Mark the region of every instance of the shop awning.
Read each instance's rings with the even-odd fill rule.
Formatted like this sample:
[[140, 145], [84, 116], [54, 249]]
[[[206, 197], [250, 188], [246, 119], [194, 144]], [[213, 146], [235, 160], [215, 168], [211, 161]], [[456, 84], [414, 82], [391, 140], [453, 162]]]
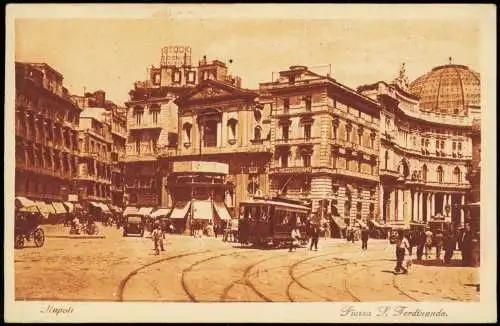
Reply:
[[367, 226], [365, 222], [361, 220], [357, 220], [357, 222], [361, 228], [366, 228]]
[[122, 208], [119, 207], [114, 205], [112, 205], [111, 204], [110, 209], [113, 211], [117, 213], [121, 213], [123, 212]]
[[196, 200], [192, 202], [193, 208], [193, 219], [208, 220], [212, 220], [213, 218], [213, 213], [212, 202], [210, 201], [206, 201]]
[[90, 202], [91, 205], [96, 208], [102, 209], [101, 205], [99, 204], [101, 203], [95, 202]]
[[168, 215], [170, 211], [170, 209], [166, 208], [159, 208], [150, 215], [154, 218], [158, 218], [163, 217]]
[[69, 202], [64, 202], [63, 204], [66, 206], [68, 213], [72, 213], [73, 212], [75, 207], [74, 207], [73, 203]]
[[81, 204], [79, 203], [74, 203], [74, 209], [77, 210], [75, 209], [82, 210], [83, 210], [83, 208]]
[[345, 221], [341, 218], [338, 217], [333, 219], [335, 223], [338, 227], [342, 229], [347, 227], [346, 226]]
[[35, 202], [25, 197], [17, 196], [19, 197], [15, 197], [16, 202], [16, 206], [17, 208], [35, 206], [36, 204]]
[[128, 208], [127, 206], [123, 213], [124, 216], [132, 214], [136, 214], [138, 213], [138, 209], [137, 207], [129, 206]]
[[28, 206], [22, 207], [17, 211], [21, 212], [25, 212], [36, 213], [40, 212], [38, 206], [36, 205], [31, 205], [33, 206]]
[[387, 226], [382, 224], [375, 220], [369, 220], [369, 222], [373, 224], [374, 227], [381, 228], [386, 228]]
[[64, 206], [61, 202], [52, 202], [52, 206], [54, 207], [56, 215], [57, 214], [66, 214], [67, 212], [66, 208]]
[[46, 218], [48, 218], [49, 214], [54, 214], [55, 212], [55, 210], [53, 206], [51, 205], [49, 205], [42, 201], [36, 201], [36, 204], [41, 214]]
[[151, 207], [142, 207], [138, 210], [138, 214], [145, 216], [149, 216], [153, 210], [153, 208]]
[[221, 220], [231, 220], [231, 217], [224, 204], [225, 203], [218, 202], [214, 202], [214, 206], [217, 213], [217, 214]]
[[107, 204], [103, 203], [100, 204], [100, 205], [103, 211], [109, 213], [111, 212]]
[[190, 202], [186, 201], [178, 201], [180, 202], [176, 202], [170, 216], [170, 218], [175, 219], [184, 219], [190, 207]]

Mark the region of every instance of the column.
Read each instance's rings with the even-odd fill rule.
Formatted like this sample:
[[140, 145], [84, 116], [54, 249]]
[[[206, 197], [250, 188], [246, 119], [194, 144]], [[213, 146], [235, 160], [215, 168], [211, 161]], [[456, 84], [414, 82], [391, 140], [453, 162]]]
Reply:
[[423, 194], [422, 192], [419, 192], [419, 197], [418, 216], [418, 220], [421, 221], [424, 219], [423, 216], [423, 209], [424, 205]]
[[384, 203], [384, 189], [382, 184], [380, 184], [379, 187], [379, 210], [380, 218], [382, 221], [384, 213], [384, 211], [383, 213]]
[[390, 192], [388, 207], [389, 207], [389, 211], [386, 217], [387, 217], [387, 222], [396, 220], [396, 214], [395, 216], [396, 210], [396, 198], [395, 200], [396, 190], [394, 189], [393, 188]]
[[222, 134], [221, 121], [218, 121], [217, 124], [217, 140], [216, 145], [217, 147], [221, 147], [222, 141], [221, 143], [222, 138]]
[[418, 216], [417, 208], [418, 206], [418, 194], [417, 192], [413, 192], [412, 195], [412, 221], [417, 220]]
[[430, 196], [430, 205], [431, 207], [430, 212], [430, 216], [435, 216], [435, 193], [431, 193]]
[[445, 216], [446, 214], [445, 209], [447, 198], [446, 199], [447, 195], [446, 194], [442, 194], [442, 215]]
[[461, 203], [462, 207], [460, 211], [460, 226], [464, 226], [464, 221], [465, 215], [463, 206], [465, 203], [465, 195], [461, 195]]
[[403, 214], [404, 204], [403, 206], [404, 200], [403, 195], [403, 191], [402, 189], [398, 189], [397, 202], [397, 220], [399, 221], [403, 221], [404, 216]]

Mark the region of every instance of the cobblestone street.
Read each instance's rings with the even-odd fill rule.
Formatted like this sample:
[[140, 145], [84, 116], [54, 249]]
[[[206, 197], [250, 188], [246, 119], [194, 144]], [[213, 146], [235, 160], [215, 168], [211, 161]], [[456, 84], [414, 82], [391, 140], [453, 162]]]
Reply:
[[[476, 289], [478, 269], [459, 267], [459, 261], [447, 267], [433, 260], [416, 263], [412, 266], [408, 275], [395, 275], [393, 271], [395, 263], [393, 246], [385, 240], [370, 240], [368, 251], [360, 251], [360, 243], [351, 244], [339, 239], [320, 240], [320, 250], [316, 252], [303, 247], [291, 253], [286, 249], [265, 250], [245, 247], [241, 248], [238, 244], [222, 242], [221, 238], [197, 238], [175, 235], [167, 236], [167, 250], [158, 256], [154, 255], [152, 240], [148, 237], [122, 237], [121, 229], [100, 227], [105, 239], [74, 239], [50, 236], [63, 234], [66, 230], [59, 226], [45, 226], [47, 237], [45, 247], [36, 248], [29, 243], [25, 249], [15, 251], [15, 282], [16, 300], [165, 301], [189, 302], [266, 301], [457, 301], [478, 301], [479, 293]], [[456, 251], [454, 259], [460, 259], [460, 253]]]

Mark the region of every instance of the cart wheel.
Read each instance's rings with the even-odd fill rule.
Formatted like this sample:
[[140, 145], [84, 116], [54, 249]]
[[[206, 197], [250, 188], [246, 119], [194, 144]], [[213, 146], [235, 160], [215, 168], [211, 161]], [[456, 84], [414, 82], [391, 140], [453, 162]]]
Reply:
[[33, 239], [37, 247], [41, 247], [45, 244], [44, 243], [45, 238], [43, 230], [39, 228], [37, 228], [34, 233], [33, 235]]
[[24, 236], [21, 234], [17, 234], [15, 237], [15, 249], [20, 249], [24, 248]]

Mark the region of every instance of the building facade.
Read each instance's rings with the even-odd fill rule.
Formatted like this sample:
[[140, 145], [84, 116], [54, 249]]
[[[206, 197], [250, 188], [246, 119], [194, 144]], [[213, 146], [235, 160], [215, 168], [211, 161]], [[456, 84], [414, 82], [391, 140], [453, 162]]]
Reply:
[[102, 108], [88, 107], [83, 109], [80, 115], [79, 136], [80, 160], [78, 166], [78, 173], [75, 180], [80, 200], [95, 202], [110, 204], [111, 200], [111, 174], [112, 169], [111, 152], [113, 142], [111, 134], [111, 124], [109, 118], [109, 112]]
[[[262, 105], [259, 101], [257, 92], [238, 87], [238, 83], [227, 80], [223, 73], [217, 73], [221, 80], [208, 79], [203, 81], [194, 88], [181, 95], [176, 101], [179, 108], [179, 140], [176, 155], [162, 156], [160, 160], [163, 168], [169, 174], [172, 170], [172, 162], [187, 161], [203, 161], [224, 163], [228, 165], [224, 197], [216, 200], [224, 203], [233, 216], [236, 215], [236, 209], [241, 201], [246, 200], [255, 195], [268, 194], [268, 177], [271, 149], [268, 136], [270, 131], [269, 117], [270, 105]], [[178, 187], [174, 188], [169, 187], [170, 178], [167, 178], [167, 190], [166, 205], [171, 206], [175, 201], [175, 196], [186, 191]]]
[[15, 153], [16, 161], [15, 190], [16, 196], [24, 196], [34, 200], [55, 201], [68, 201], [68, 195], [74, 193], [76, 189], [72, 181], [77, 175], [77, 167], [79, 163], [78, 128], [81, 109], [71, 101], [67, 89], [63, 87], [63, 76], [58, 72], [46, 64], [16, 62], [15, 67], [16, 78], [15, 119]]
[[311, 72], [306, 66], [293, 66], [288, 70], [282, 71], [277, 81], [261, 84], [260, 89], [261, 93], [267, 93], [272, 100], [271, 129], [270, 139], [273, 150], [273, 155], [270, 165], [270, 194], [308, 201], [312, 204], [312, 211], [325, 221], [328, 214], [340, 219], [340, 224], [348, 223], [355, 224], [374, 217], [378, 199], [378, 164], [379, 142], [378, 128], [379, 122], [379, 107], [378, 103], [337, 82], [328, 76], [324, 76]]
[[462, 226], [464, 222], [464, 211], [459, 207], [465, 204], [467, 193], [470, 189], [470, 182], [465, 178], [472, 156], [472, 144], [470, 133], [472, 126], [472, 118], [479, 105], [479, 75], [467, 67], [450, 63], [436, 68], [409, 84], [403, 66], [398, 77], [391, 83], [380, 82], [359, 87], [358, 91], [380, 102], [381, 108], [380, 129], [380, 215], [382, 219], [391, 225], [408, 227], [411, 222], [425, 222], [442, 219], [456, 227]]

